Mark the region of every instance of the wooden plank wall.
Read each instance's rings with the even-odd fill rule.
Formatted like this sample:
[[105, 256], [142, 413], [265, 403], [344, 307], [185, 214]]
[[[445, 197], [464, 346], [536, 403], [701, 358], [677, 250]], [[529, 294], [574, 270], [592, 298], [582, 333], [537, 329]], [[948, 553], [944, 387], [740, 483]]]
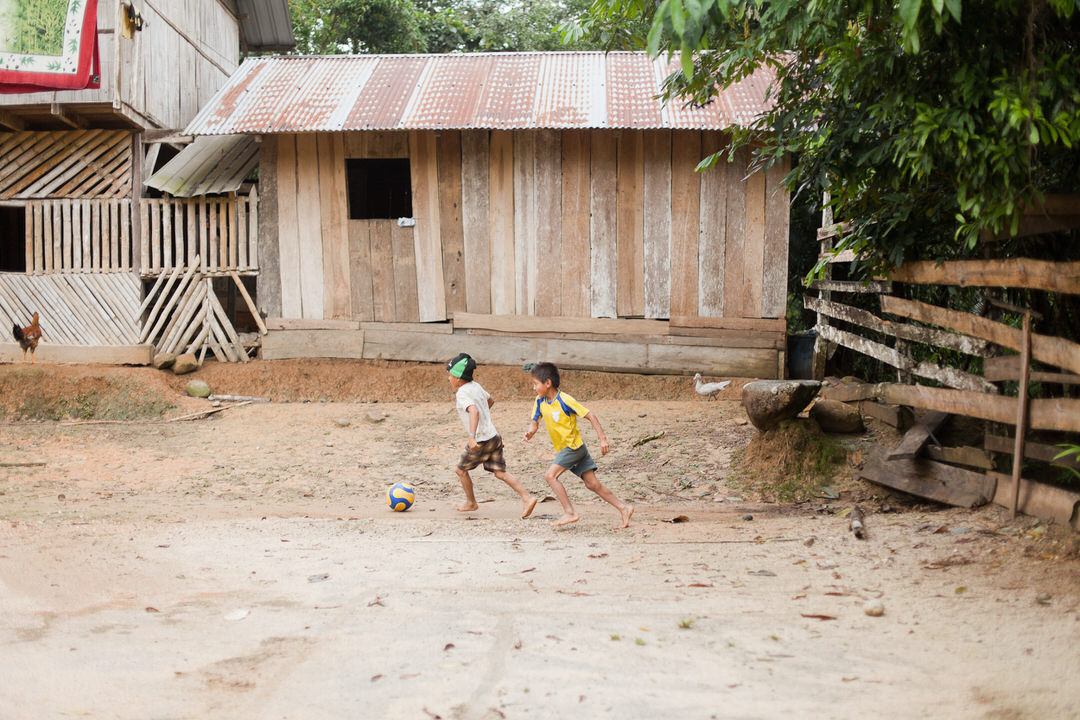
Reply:
[[[723, 149], [729, 140], [721, 133], [689, 131], [443, 131], [350, 133], [323, 136], [285, 135], [277, 136], [277, 201], [282, 316], [296, 318], [397, 322], [440, 321], [460, 312], [549, 317], [672, 318], [672, 325], [754, 331], [754, 320], [785, 317], [789, 195], [777, 187], [786, 167], [747, 176], [748, 152], [701, 174], [693, 170], [705, 154]], [[408, 157], [411, 163], [414, 228], [399, 227], [395, 220], [348, 220], [344, 159], [356, 157]], [[778, 322], [770, 319], [759, 326], [774, 333]]]
[[[171, 0], [167, 2], [140, 0], [132, 0], [144, 19], [144, 27], [130, 39], [119, 37], [118, 68], [115, 72], [116, 98], [164, 128], [182, 128], [223, 85], [239, 64], [239, 28], [237, 20], [223, 3], [200, 0]], [[173, 82], [162, 82], [162, 78], [172, 78]]]

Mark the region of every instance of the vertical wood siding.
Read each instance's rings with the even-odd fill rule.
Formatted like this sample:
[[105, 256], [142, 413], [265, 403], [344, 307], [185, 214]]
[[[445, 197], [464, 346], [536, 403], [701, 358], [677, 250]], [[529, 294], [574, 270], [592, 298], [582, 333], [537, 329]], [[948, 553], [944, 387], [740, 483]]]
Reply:
[[[787, 165], [747, 176], [748, 151], [740, 150], [732, 164], [723, 159], [703, 174], [694, 170], [704, 156], [726, 149], [727, 137], [717, 132], [573, 130], [507, 131], [473, 130], [351, 133], [320, 136], [280, 136], [277, 145], [277, 211], [282, 314], [291, 317], [393, 322], [440, 321], [458, 312], [549, 317], [612, 317], [687, 318], [724, 328], [724, 319], [783, 318], [786, 295], [788, 224], [788, 193], [779, 186]], [[348, 220], [345, 158], [407, 157], [410, 161], [415, 227], [400, 227], [396, 220]]]

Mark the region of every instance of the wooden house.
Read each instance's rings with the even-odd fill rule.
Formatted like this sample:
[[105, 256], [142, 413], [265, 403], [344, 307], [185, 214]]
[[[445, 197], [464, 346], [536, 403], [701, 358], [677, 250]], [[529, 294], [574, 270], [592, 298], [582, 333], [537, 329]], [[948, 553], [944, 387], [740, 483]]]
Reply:
[[649, 372], [702, 372], [713, 375], [775, 377], [783, 374], [789, 209], [788, 194], [778, 185], [786, 167], [748, 174], [745, 152], [707, 172], [694, 172], [702, 158], [727, 146], [726, 129], [746, 123], [764, 109], [771, 74], [754, 74], [701, 109], [662, 104], [655, 98], [671, 66], [641, 53], [568, 53], [249, 58], [184, 132], [198, 136], [246, 134], [260, 139], [257, 305], [268, 318], [262, 351], [265, 358], [317, 355], [432, 361], [466, 351], [487, 363], [518, 364], [544, 358], [566, 366]]
[[[40, 87], [29, 93], [8, 85], [0, 96], [0, 322], [8, 329], [39, 311], [44, 335], [38, 358], [47, 361], [149, 362], [150, 352], [144, 336], [144, 283], [159, 276], [150, 265], [149, 237], [161, 213], [152, 216], [143, 184], [156, 165], [184, 141], [178, 133], [225, 83], [239, 65], [241, 50], [288, 48], [293, 42], [285, 0], [96, 0], [96, 13], [88, 18], [98, 60], [89, 88], [80, 89]], [[211, 218], [223, 229], [214, 236], [240, 231], [237, 219], [245, 210], [248, 198], [227, 195], [204, 201], [198, 221], [192, 216], [191, 228], [210, 225]], [[10, 337], [0, 343], [0, 360], [18, 356]], [[0, 47], [0, 67], [10, 68], [10, 48]], [[172, 215], [187, 226], [185, 207]], [[223, 264], [219, 272], [245, 270]]]

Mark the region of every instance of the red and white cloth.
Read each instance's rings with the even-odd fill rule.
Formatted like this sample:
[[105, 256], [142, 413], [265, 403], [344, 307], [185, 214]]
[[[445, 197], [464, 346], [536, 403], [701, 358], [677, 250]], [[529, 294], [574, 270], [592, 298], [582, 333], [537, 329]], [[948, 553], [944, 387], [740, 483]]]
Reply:
[[[20, 21], [13, 12], [6, 17], [0, 17], [0, 93], [27, 93], [45, 91], [91, 89], [100, 87], [100, 67], [98, 51], [96, 20], [98, 0], [68, 0], [62, 39], [58, 46], [47, 51], [25, 52], [13, 45], [16, 34], [14, 26]], [[22, 0], [11, 0], [9, 7], [21, 4]]]

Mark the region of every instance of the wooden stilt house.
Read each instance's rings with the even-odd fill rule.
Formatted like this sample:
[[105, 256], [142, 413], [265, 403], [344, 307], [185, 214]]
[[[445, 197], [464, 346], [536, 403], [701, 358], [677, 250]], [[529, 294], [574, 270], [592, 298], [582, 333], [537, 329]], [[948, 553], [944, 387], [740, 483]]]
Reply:
[[662, 104], [655, 98], [671, 66], [641, 53], [510, 53], [453, 55], [249, 58], [185, 131], [193, 135], [252, 135], [261, 140], [257, 301], [270, 326], [262, 348], [264, 358], [319, 355], [432, 361], [466, 350], [487, 363], [519, 364], [545, 358], [570, 367], [762, 377], [783, 376], [789, 201], [779, 182], [786, 167], [748, 175], [746, 153], [703, 174], [694, 170], [704, 156], [727, 147], [726, 131], [763, 111], [770, 74], [755, 74], [701, 109]]
[[[40, 315], [43, 338], [37, 358], [44, 361], [146, 363], [152, 354], [144, 324], [151, 307], [144, 303], [144, 287], [166, 271], [154, 258], [177, 255], [176, 227], [204, 228], [215, 237], [238, 234], [249, 198], [224, 193], [203, 204], [199, 219], [168, 199], [147, 199], [143, 184], [157, 166], [185, 140], [177, 134], [238, 68], [242, 49], [287, 49], [292, 43], [286, 0], [98, 0], [69, 4], [67, 13], [90, 7], [83, 44], [93, 44], [94, 67], [88, 83], [80, 90], [35, 74], [36, 85], [21, 85], [17, 70], [27, 57], [49, 67], [65, 63], [0, 43], [0, 220], [0, 323], [6, 327], [0, 341], [0, 361], [21, 357], [11, 337], [11, 324], [26, 324], [35, 311]], [[250, 267], [224, 263], [214, 270], [250, 273]], [[11, 0], [16, 10], [23, 0]], [[173, 211], [167, 220], [163, 206]]]

